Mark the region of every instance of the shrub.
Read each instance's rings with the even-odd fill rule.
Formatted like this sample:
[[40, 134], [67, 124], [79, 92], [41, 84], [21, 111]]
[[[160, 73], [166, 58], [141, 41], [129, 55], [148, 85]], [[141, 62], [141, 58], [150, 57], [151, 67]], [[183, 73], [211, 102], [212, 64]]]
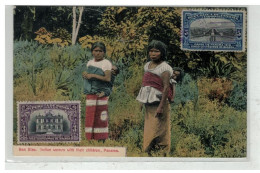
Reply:
[[177, 105], [181, 103], [183, 105], [189, 101], [194, 101], [196, 102], [198, 98], [198, 91], [197, 82], [191, 78], [192, 77], [188, 74], [184, 74], [186, 75], [184, 76], [182, 82], [177, 84], [176, 89], [176, 94], [175, 98], [174, 103], [173, 105]]
[[205, 154], [205, 150], [204, 147], [201, 143], [200, 137], [197, 136], [193, 134], [183, 135], [182, 137], [178, 142], [176, 146], [176, 150], [175, 152], [177, 157], [203, 157], [208, 156]]
[[125, 82], [126, 91], [132, 96], [135, 97], [137, 96], [142, 85], [142, 81], [144, 70], [143, 71], [143, 66], [140, 66], [136, 64], [133, 64], [129, 69], [129, 71], [128, 71], [131, 75]]
[[53, 33], [49, 32], [43, 27], [42, 27], [37, 31], [34, 33], [37, 35], [35, 39], [33, 39], [42, 44], [49, 44], [47, 45], [55, 44], [63, 47], [68, 45], [71, 44], [71, 35], [67, 30], [63, 28], [59, 28], [54, 31]]
[[229, 138], [228, 136], [229, 141], [223, 146], [216, 147], [215, 151], [215, 155], [218, 157], [246, 157], [247, 149], [247, 140], [246, 129], [241, 130], [243, 131], [233, 131], [228, 134]]
[[211, 78], [221, 78], [225, 77], [230, 78], [232, 74], [233, 73], [237, 70], [239, 70], [231, 63], [233, 62], [229, 62], [226, 57], [229, 55], [221, 55], [221, 52], [220, 54], [216, 54], [213, 56], [209, 57], [209, 61], [205, 67], [199, 67], [198, 69], [199, 71], [202, 75], [203, 76]]
[[115, 88], [111, 96], [109, 103], [109, 119], [111, 131], [110, 135], [112, 139], [116, 140], [120, 138], [123, 132], [129, 130], [134, 125], [142, 123], [142, 118], [143, 116], [141, 110], [140, 112], [139, 104], [134, 98], [130, 96], [125, 92], [125, 94], [122, 93], [124, 92], [117, 92], [117, 88]]
[[[231, 139], [229, 134], [232, 132], [242, 133], [243, 130], [246, 130], [246, 116], [245, 112], [240, 112], [233, 109], [227, 106], [220, 106], [218, 102], [209, 100], [205, 98], [201, 98], [196, 105], [194, 103], [190, 102], [183, 107], [179, 106], [177, 110], [179, 119], [180, 119], [178, 125], [185, 129], [185, 133], [189, 134], [193, 134], [200, 137], [201, 142], [205, 147], [205, 154], [212, 156], [219, 157], [218, 152], [215, 153], [216, 149], [221, 146], [225, 147]], [[235, 152], [233, 156], [236, 157]]]
[[245, 111], [247, 107], [247, 89], [246, 82], [242, 84], [235, 82], [233, 82], [234, 87], [230, 94], [230, 96], [227, 100], [228, 105], [236, 109], [237, 110]]
[[229, 80], [225, 78], [202, 78], [198, 80], [199, 93], [201, 97], [206, 97], [213, 101], [214, 100], [216, 100], [221, 103], [221, 102], [224, 103], [228, 98], [231, 92], [232, 88], [232, 82]]
[[122, 144], [127, 147], [127, 152], [128, 152], [130, 156], [137, 156], [139, 155], [137, 154], [142, 152], [143, 138], [143, 127], [141, 122], [140, 124], [138, 124], [131, 126], [128, 130], [124, 131], [123, 132], [121, 138], [119, 139]]

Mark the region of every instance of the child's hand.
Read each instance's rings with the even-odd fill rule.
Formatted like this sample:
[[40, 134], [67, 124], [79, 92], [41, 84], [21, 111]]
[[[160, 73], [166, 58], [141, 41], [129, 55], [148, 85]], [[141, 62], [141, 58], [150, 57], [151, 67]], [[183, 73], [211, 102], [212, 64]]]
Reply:
[[93, 78], [93, 74], [88, 74], [86, 75], [87, 79], [89, 79]]
[[93, 74], [90, 74], [84, 71], [82, 74], [83, 78], [88, 79], [89, 79], [93, 78]]
[[105, 94], [102, 90], [102, 92], [97, 94], [98, 97], [102, 97], [106, 95]]
[[88, 74], [85, 70], [83, 73], [82, 71], [82, 77], [86, 79], [87, 79]]

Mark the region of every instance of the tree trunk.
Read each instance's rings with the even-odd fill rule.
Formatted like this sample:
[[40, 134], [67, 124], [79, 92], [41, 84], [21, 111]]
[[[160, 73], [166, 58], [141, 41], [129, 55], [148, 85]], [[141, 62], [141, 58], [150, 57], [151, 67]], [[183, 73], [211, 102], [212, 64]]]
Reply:
[[79, 13], [78, 22], [76, 18], [77, 18], [76, 13], [76, 7], [73, 7], [73, 25], [72, 29], [73, 27], [72, 34], [72, 44], [73, 46], [76, 42], [77, 37], [81, 23], [83, 11], [84, 9], [84, 7], [79, 7], [80, 15]]

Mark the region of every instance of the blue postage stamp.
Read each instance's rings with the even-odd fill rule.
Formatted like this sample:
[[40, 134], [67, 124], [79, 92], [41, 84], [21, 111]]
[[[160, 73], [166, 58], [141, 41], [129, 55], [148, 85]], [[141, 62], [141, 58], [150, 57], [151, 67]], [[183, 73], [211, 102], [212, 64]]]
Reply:
[[17, 131], [18, 139], [18, 143], [35, 143], [46, 142], [50, 143], [55, 142], [80, 142], [80, 101], [55, 101], [53, 102], [17, 102], [17, 119], [18, 127]]
[[183, 50], [202, 51], [245, 51], [245, 24], [246, 18], [245, 11], [204, 11], [182, 10], [182, 26], [181, 47]]

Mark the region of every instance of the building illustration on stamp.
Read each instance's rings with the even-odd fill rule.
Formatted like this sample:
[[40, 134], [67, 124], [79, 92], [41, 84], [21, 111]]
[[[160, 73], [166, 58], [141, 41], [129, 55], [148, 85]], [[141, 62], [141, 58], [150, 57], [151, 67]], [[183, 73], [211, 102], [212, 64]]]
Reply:
[[49, 112], [45, 114], [47, 115], [40, 115], [36, 116], [36, 133], [44, 133], [48, 134], [61, 133], [63, 132], [63, 116], [59, 114], [58, 115], [54, 115], [50, 112]]
[[17, 102], [18, 110], [17, 116], [18, 120], [18, 135], [19, 143], [45, 142], [80, 142], [80, 101], [60, 101], [38, 102]]

